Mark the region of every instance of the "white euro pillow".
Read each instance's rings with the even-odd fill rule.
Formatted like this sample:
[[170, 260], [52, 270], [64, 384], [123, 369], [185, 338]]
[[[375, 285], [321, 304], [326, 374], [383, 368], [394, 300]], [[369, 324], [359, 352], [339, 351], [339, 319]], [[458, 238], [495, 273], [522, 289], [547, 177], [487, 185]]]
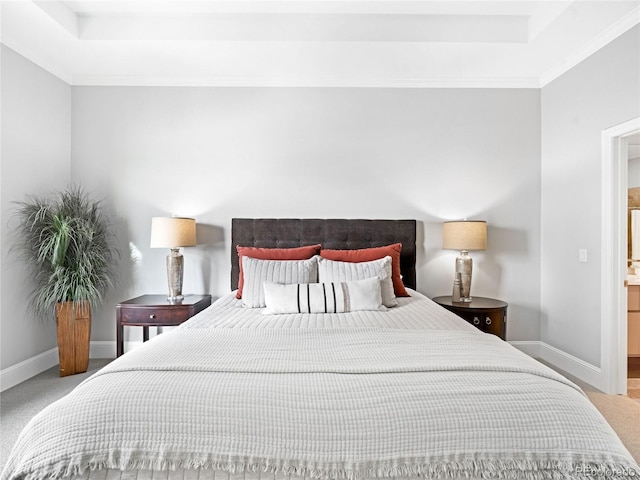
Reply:
[[367, 310], [383, 310], [382, 299], [380, 285], [380, 278], [373, 277], [364, 280], [348, 282], [314, 283], [300, 284], [280, 284], [266, 281], [263, 286], [266, 306], [263, 314], [310, 313], [338, 313]]
[[244, 280], [242, 299], [243, 306], [254, 308], [260, 308], [265, 306], [265, 301], [263, 285], [266, 282], [271, 282], [283, 284], [310, 283], [317, 283], [317, 260], [320, 256], [315, 256], [306, 260], [264, 260], [243, 256], [242, 260]]
[[321, 283], [356, 281], [374, 277], [379, 277], [383, 305], [387, 307], [393, 307], [398, 305], [393, 286], [392, 275], [392, 256], [386, 256], [377, 260], [362, 262], [347, 262], [331, 260], [320, 257], [318, 260], [318, 281]]

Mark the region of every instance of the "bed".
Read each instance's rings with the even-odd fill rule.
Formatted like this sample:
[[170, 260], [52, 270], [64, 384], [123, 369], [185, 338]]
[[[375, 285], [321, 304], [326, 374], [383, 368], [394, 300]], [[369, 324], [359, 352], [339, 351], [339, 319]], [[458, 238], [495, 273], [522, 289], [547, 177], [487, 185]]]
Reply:
[[[475, 478], [539, 479], [554, 478], [627, 478], [640, 475], [640, 470], [608, 424], [576, 385], [490, 334], [484, 334], [416, 291], [416, 222], [410, 220], [267, 219], [233, 219], [232, 224], [232, 292], [174, 330], [158, 336], [115, 360], [36, 416], [21, 433], [0, 480], [57, 478], [82, 479], [217, 480]], [[399, 256], [358, 262], [326, 259], [268, 260], [238, 254], [243, 248], [287, 250], [321, 245], [322, 250], [360, 252], [401, 244]], [[313, 306], [308, 283], [263, 282], [261, 275], [277, 267], [290, 276], [294, 266], [306, 275], [313, 261], [331, 282], [341, 286], [350, 300], [339, 304], [353, 310], [341, 312], [336, 305]], [[395, 276], [390, 263], [397, 262], [406, 296], [383, 299], [386, 277], [380, 273], [373, 288], [371, 279], [327, 277], [327, 272], [362, 272], [371, 265]], [[281, 287], [289, 289], [295, 284], [298, 301], [306, 293], [308, 306], [292, 305], [301, 311], [267, 313], [280, 301]], [[245, 306], [259, 285], [262, 295], [274, 288], [275, 296], [265, 298], [266, 308]], [[376, 309], [370, 309], [358, 295], [365, 291], [375, 298]], [[240, 277], [245, 281], [243, 293], [236, 291]], [[398, 303], [388, 307], [380, 302]]]

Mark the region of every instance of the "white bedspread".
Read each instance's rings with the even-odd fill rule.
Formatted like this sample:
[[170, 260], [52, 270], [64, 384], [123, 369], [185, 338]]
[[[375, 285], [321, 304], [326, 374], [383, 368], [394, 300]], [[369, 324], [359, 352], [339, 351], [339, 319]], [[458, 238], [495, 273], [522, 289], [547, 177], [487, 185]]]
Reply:
[[399, 306], [383, 311], [361, 311], [345, 313], [299, 314], [262, 315], [262, 309], [243, 308], [241, 301], [236, 299], [234, 295], [230, 294], [218, 300], [210, 307], [185, 323], [179, 328], [247, 328], [256, 329], [269, 328], [292, 329], [329, 329], [336, 328], [369, 327], [400, 329], [449, 330], [462, 330], [474, 332], [479, 331], [474, 327], [418, 292], [408, 289], [412, 297], [398, 297]]
[[[234, 322], [235, 328], [207, 328], [226, 321], [212, 314], [220, 305], [124, 355], [81, 384], [72, 393], [36, 415], [20, 437], [2, 475], [2, 480], [51, 478], [85, 475], [95, 470], [178, 471], [180, 479], [187, 472], [204, 471], [283, 478], [293, 476], [310, 478], [351, 479], [380, 477], [473, 478], [628, 478], [640, 470], [596, 409], [576, 386], [492, 335], [482, 334], [453, 319], [458, 330], [397, 328], [375, 325], [378, 314], [401, 315], [402, 308], [424, 302], [417, 296], [398, 309], [371, 315], [372, 326], [345, 319], [335, 319], [335, 328], [260, 328], [284, 321], [301, 327], [294, 317]], [[435, 324], [446, 325], [446, 315]]]

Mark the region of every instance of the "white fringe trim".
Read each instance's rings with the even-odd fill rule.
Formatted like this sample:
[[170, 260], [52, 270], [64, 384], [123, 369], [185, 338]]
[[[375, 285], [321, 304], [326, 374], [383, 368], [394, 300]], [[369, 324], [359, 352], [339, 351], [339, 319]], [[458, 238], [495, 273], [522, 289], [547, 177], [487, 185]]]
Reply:
[[232, 474], [257, 472], [295, 476], [300, 478], [326, 480], [361, 480], [379, 478], [413, 477], [431, 479], [451, 479], [455, 478], [521, 480], [549, 480], [572, 479], [578, 480], [611, 479], [640, 480], [640, 468], [627, 462], [605, 461], [601, 462], [521, 459], [476, 459], [446, 460], [424, 463], [384, 464], [361, 467], [347, 464], [326, 466], [302, 464], [293, 464], [286, 461], [219, 461], [194, 458], [183, 460], [153, 459], [111, 459], [101, 461], [80, 461], [60, 462], [54, 465], [30, 472], [3, 473], [3, 480], [34, 480], [57, 479], [82, 475], [88, 470], [114, 469], [119, 470], [144, 470], [161, 471], [183, 469], [187, 470], [208, 469]]

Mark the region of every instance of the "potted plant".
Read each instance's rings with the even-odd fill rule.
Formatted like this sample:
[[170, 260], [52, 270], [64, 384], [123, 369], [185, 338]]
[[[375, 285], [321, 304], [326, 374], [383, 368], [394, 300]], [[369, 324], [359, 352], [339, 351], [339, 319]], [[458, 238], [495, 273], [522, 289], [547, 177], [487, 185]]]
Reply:
[[104, 213], [100, 201], [93, 201], [80, 187], [71, 187], [58, 192], [51, 198], [31, 196], [24, 202], [16, 202], [17, 231], [18, 235], [16, 245], [29, 268], [34, 284], [30, 296], [30, 304], [37, 316], [43, 319], [55, 319], [57, 324], [57, 337], [61, 376], [84, 372], [88, 369], [91, 322], [91, 309], [102, 302], [105, 291], [114, 284], [115, 277], [114, 260], [116, 253], [111, 226]]

